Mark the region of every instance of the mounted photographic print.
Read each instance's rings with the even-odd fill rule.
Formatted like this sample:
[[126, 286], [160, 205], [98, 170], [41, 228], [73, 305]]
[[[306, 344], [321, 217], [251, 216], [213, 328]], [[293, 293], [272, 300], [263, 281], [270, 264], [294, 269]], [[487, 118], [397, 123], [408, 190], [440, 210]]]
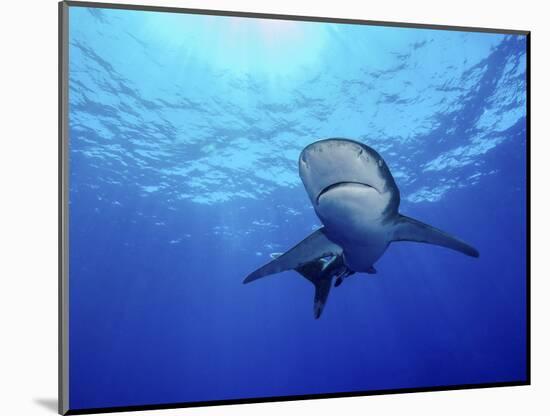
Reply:
[[60, 14], [60, 413], [68, 414], [335, 397], [480, 387], [529, 385], [529, 32], [246, 13], [73, 2], [62, 2]]

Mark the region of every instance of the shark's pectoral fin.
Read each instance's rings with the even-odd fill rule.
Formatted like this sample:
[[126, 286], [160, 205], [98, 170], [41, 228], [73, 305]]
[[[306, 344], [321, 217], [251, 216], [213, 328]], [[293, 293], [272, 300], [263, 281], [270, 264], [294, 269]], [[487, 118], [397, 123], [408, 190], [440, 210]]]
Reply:
[[463, 241], [452, 236], [436, 228], [411, 218], [400, 215], [396, 221], [392, 241], [411, 241], [420, 242], [442, 246], [458, 251], [472, 257], [479, 257], [479, 252], [473, 247]]
[[277, 273], [288, 270], [299, 268], [299, 267], [323, 257], [334, 256], [338, 255], [342, 253], [342, 248], [328, 239], [325, 234], [323, 228], [320, 228], [306, 238], [288, 251], [272, 260], [272, 261], [261, 267], [246, 277], [243, 283], [248, 283], [268, 275]]
[[321, 315], [327, 300], [331, 287], [332, 279], [331, 278], [327, 279], [320, 280], [315, 283], [314, 308], [314, 315], [315, 319], [319, 319]]

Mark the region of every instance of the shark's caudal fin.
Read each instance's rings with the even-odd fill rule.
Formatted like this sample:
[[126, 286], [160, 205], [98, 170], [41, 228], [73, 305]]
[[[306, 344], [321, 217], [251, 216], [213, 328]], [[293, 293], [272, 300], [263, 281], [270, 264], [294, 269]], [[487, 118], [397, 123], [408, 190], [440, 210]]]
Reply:
[[[313, 310], [315, 319], [319, 319], [326, 303], [330, 291], [332, 280], [332, 276], [322, 276], [325, 269], [330, 262], [336, 260], [338, 257], [334, 257], [330, 260], [323, 258], [305, 264], [295, 269], [298, 273], [312, 283], [315, 289], [314, 300], [314, 310]], [[284, 253], [272, 253], [270, 256], [274, 259], [279, 257]]]
[[479, 257], [479, 252], [473, 247], [462, 241], [436, 228], [411, 218], [400, 215], [396, 221], [392, 241], [411, 241], [420, 242], [442, 246], [455, 250], [472, 257]]
[[319, 319], [321, 315], [325, 305], [331, 288], [332, 282], [332, 277], [327, 279], [319, 280], [314, 283], [315, 287], [314, 304], [314, 315], [315, 319]]
[[266, 276], [284, 271], [298, 268], [308, 263], [323, 257], [338, 255], [342, 253], [341, 247], [335, 244], [328, 239], [325, 234], [321, 227], [295, 246], [280, 256], [248, 275], [242, 283], [248, 283]]
[[332, 275], [327, 275], [325, 271], [325, 267], [330, 267], [331, 262], [337, 261], [337, 257], [333, 256], [331, 260], [327, 260], [323, 258], [306, 264], [295, 269], [299, 273], [314, 285], [315, 289], [314, 302], [314, 308], [313, 310], [315, 319], [319, 319], [321, 315], [328, 297], [331, 287], [332, 279]]

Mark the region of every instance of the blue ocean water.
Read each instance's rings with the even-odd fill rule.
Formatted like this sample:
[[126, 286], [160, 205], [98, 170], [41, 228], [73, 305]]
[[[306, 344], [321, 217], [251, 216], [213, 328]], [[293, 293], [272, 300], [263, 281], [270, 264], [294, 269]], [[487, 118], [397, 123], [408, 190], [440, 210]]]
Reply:
[[[526, 380], [526, 40], [525, 36], [257, 19], [70, 7], [69, 65], [70, 75], [70, 407], [74, 409]], [[332, 290], [321, 320], [313, 319], [313, 286], [295, 272], [286, 272], [243, 286], [243, 277], [269, 260], [270, 253], [286, 251], [320, 225], [298, 176], [297, 159], [303, 146], [326, 137], [347, 137], [366, 143], [383, 155], [401, 191], [401, 212], [445, 230], [474, 245], [482, 253], [478, 260], [438, 247], [412, 243], [393, 243], [377, 264], [378, 275], [357, 274]]]

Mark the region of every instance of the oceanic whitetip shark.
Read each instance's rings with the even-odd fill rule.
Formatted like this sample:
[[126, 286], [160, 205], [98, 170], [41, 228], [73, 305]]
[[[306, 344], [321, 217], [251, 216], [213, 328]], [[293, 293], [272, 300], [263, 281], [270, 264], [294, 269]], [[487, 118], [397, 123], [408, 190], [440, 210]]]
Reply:
[[299, 158], [299, 174], [316, 213], [323, 225], [299, 243], [284, 253], [272, 255], [273, 260], [248, 275], [242, 283], [247, 283], [272, 274], [294, 269], [315, 285], [314, 316], [319, 319], [326, 302], [334, 277], [336, 287], [348, 276], [360, 272], [372, 274], [376, 272], [374, 264], [384, 253], [391, 242], [400, 241], [422, 242], [446, 247], [473, 257], [479, 257], [478, 251], [463, 241], [436, 228], [399, 213], [400, 194], [390, 170], [381, 156], [373, 149], [361, 143], [348, 139], [332, 138], [314, 142], [303, 149]]

